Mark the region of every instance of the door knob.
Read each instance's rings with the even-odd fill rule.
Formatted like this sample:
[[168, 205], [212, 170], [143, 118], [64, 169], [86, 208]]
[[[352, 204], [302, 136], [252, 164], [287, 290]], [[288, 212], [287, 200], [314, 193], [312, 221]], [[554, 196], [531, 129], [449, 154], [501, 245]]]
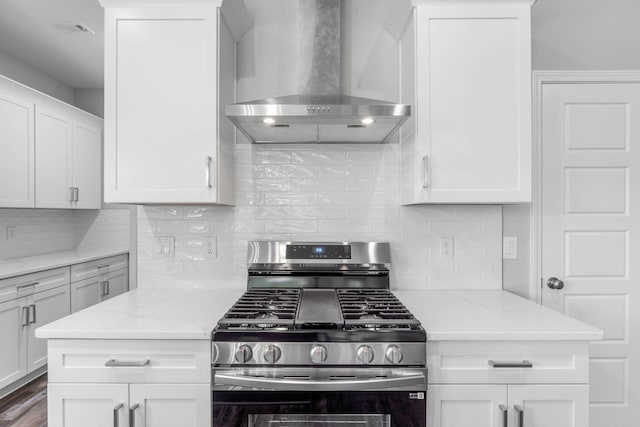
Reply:
[[557, 290], [563, 289], [564, 287], [564, 282], [556, 277], [552, 277], [547, 280], [547, 286], [552, 289]]

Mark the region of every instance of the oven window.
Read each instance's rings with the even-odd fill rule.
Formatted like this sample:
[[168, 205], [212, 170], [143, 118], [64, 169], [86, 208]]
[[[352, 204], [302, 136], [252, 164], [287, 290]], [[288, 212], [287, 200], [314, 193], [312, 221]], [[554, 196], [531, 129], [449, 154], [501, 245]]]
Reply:
[[302, 427], [306, 426], [321, 427], [391, 427], [390, 415], [370, 414], [347, 415], [334, 414], [250, 414], [248, 418], [248, 427]]

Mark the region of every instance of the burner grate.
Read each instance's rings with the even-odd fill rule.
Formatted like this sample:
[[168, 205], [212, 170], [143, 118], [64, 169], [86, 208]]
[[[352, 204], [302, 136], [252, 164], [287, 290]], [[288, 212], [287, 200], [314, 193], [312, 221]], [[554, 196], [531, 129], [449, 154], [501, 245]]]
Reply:
[[345, 324], [346, 329], [368, 329], [372, 330], [385, 329], [411, 329], [419, 327], [420, 323], [408, 310], [389, 290], [383, 289], [338, 289], [338, 298]]
[[297, 289], [266, 289], [253, 289], [245, 292], [219, 322], [219, 324], [234, 328], [258, 328], [267, 329], [289, 327], [294, 324], [294, 322], [300, 298], [300, 291]]

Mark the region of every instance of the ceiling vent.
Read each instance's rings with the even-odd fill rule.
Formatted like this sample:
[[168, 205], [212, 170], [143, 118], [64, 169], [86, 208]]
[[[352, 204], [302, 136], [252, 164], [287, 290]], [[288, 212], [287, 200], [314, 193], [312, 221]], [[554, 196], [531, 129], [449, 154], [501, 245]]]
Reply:
[[57, 21], [59, 22], [51, 22], [50, 24], [59, 31], [66, 34], [75, 33], [84, 33], [93, 35], [96, 32], [86, 25], [80, 22], [63, 22]]

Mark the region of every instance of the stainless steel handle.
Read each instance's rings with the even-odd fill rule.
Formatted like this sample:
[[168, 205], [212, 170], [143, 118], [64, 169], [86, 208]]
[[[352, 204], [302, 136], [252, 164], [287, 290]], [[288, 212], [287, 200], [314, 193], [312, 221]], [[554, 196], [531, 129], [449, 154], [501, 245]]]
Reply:
[[523, 360], [520, 362], [503, 362], [491, 360], [488, 360], [488, 364], [493, 368], [532, 368], [533, 364], [527, 360]]
[[105, 296], [105, 281], [101, 281], [100, 283], [99, 281], [99, 289], [100, 287], [99, 296], [101, 297]]
[[564, 282], [556, 277], [552, 277], [547, 280], [547, 285], [550, 289], [559, 290], [564, 288]]
[[518, 427], [524, 427], [524, 410], [521, 406], [517, 405], [514, 405], [514, 409], [516, 410], [518, 418]]
[[35, 304], [31, 304], [29, 307], [30, 311], [30, 315], [29, 316], [30, 320], [29, 324], [32, 324], [37, 322], [36, 311], [36, 306]]
[[115, 427], [119, 427], [119, 413], [120, 409], [125, 405], [122, 403], [120, 403], [114, 407], [113, 412], [113, 426]]
[[25, 306], [23, 307], [22, 308], [22, 326], [27, 326], [30, 324], [29, 319], [29, 307]]
[[34, 287], [40, 283], [38, 281], [34, 281], [34, 282], [26, 284], [20, 285], [19, 284], [16, 288], [17, 293], [18, 292], [25, 288], [30, 287]]
[[145, 367], [149, 365], [150, 363], [150, 359], [146, 359], [143, 361], [119, 361], [116, 359], [111, 359], [104, 363], [106, 367]]
[[206, 166], [205, 173], [206, 185], [208, 188], [212, 188], [211, 177], [211, 171], [212, 157], [210, 156], [206, 156]]
[[105, 281], [105, 292], [104, 296], [108, 296], [110, 292], [110, 283], [107, 279], [107, 281]]
[[79, 189], [78, 187], [74, 187], [74, 201], [77, 202], [79, 201]]
[[504, 404], [500, 404], [498, 407], [501, 412], [502, 412], [503, 426], [504, 427], [508, 427], [508, 409]]
[[423, 188], [429, 188], [429, 156], [425, 155], [422, 159], [423, 165]]
[[101, 269], [110, 267], [110, 264], [104, 264], [106, 265], [101, 265], [96, 267], [97, 269]]
[[401, 387], [426, 387], [426, 377], [422, 374], [390, 378], [376, 378], [360, 379], [338, 380], [302, 380], [283, 378], [284, 379], [277, 378], [255, 377], [220, 373], [216, 373], [214, 377], [214, 385], [225, 385], [276, 390], [286, 390], [293, 391], [297, 390], [326, 391], [352, 391], [377, 390]]
[[137, 402], [136, 404], [132, 405], [129, 410], [129, 427], [135, 427], [135, 413], [136, 409], [140, 406]]
[[74, 187], [69, 187], [70, 194], [69, 195], [69, 200], [70, 202], [74, 202]]

